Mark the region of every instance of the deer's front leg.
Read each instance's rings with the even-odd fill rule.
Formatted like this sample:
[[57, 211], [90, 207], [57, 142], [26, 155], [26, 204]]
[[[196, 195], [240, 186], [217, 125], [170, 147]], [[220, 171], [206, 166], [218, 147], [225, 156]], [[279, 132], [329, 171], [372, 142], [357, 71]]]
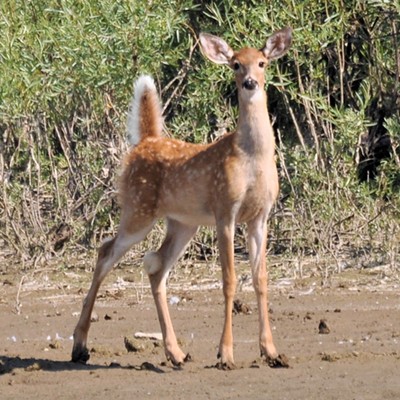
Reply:
[[222, 269], [223, 285], [223, 291], [225, 302], [225, 316], [222, 336], [220, 342], [218, 356], [220, 359], [220, 366], [224, 369], [234, 369], [233, 345], [232, 322], [232, 318], [233, 302], [236, 289], [236, 277], [234, 265], [234, 250], [233, 246], [234, 228], [234, 223], [230, 223], [221, 226], [217, 225], [217, 235], [220, 254], [220, 260]]
[[248, 224], [248, 236], [250, 260], [252, 272], [253, 285], [256, 293], [259, 315], [259, 343], [261, 356], [265, 358], [268, 363], [271, 367], [289, 367], [285, 355], [279, 355], [274, 344], [269, 321], [268, 308], [267, 283], [268, 277], [265, 258], [266, 242], [267, 231], [266, 226], [266, 216], [262, 216]]

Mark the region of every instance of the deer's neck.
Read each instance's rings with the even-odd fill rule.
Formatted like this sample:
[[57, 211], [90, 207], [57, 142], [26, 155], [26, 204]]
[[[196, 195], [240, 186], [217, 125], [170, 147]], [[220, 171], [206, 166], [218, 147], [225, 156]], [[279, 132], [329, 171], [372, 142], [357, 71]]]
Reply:
[[262, 94], [251, 100], [239, 98], [239, 116], [236, 141], [237, 145], [245, 152], [252, 156], [265, 158], [274, 156], [275, 146], [275, 141], [267, 107], [267, 101], [265, 92], [262, 92]]

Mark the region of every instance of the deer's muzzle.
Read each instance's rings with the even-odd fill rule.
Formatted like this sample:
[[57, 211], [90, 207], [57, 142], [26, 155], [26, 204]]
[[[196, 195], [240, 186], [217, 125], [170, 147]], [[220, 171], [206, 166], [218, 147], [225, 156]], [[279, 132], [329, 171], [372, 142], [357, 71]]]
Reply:
[[251, 78], [248, 78], [243, 82], [242, 87], [248, 90], [255, 90], [258, 86], [258, 85], [257, 81]]

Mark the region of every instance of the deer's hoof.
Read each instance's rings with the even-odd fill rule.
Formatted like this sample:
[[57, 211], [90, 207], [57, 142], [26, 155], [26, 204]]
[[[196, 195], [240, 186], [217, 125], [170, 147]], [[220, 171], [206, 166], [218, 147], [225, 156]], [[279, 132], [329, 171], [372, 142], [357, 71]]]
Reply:
[[74, 347], [73, 351], [72, 352], [72, 356], [71, 361], [75, 363], [77, 363], [86, 364], [90, 357], [90, 355], [88, 349], [85, 347]]
[[216, 369], [225, 371], [234, 370], [236, 369], [236, 367], [234, 363], [230, 362], [225, 362], [219, 361], [215, 366]]
[[289, 361], [286, 355], [284, 354], [279, 354], [277, 357], [273, 358], [267, 356], [266, 358], [266, 362], [270, 368], [289, 368]]

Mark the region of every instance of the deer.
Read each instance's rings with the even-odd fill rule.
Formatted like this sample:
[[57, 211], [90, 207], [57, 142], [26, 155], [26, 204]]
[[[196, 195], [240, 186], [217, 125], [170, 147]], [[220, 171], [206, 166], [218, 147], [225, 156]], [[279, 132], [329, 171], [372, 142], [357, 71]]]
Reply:
[[268, 313], [266, 253], [267, 237], [267, 219], [279, 193], [278, 174], [275, 159], [275, 140], [267, 106], [267, 96], [265, 90], [265, 70], [270, 62], [286, 54], [292, 42], [292, 29], [287, 27], [272, 34], [260, 50], [248, 47], [235, 51], [222, 38], [206, 33], [199, 33], [200, 48], [205, 57], [215, 64], [226, 65], [233, 70], [238, 94], [239, 114], [236, 130], [211, 143], [194, 144], [168, 137], [164, 134], [160, 99], [153, 79], [147, 75], [140, 76], [134, 84], [134, 94], [127, 118], [127, 132], [130, 148], [125, 156], [119, 180], [120, 223], [115, 236], [104, 241], [99, 249], [92, 281], [73, 335], [72, 362], [86, 363], [90, 356], [87, 346], [91, 315], [99, 288], [107, 274], [132, 246], [144, 240], [156, 222], [161, 219], [166, 220], [166, 235], [159, 250], [144, 254], [143, 263], [148, 275], [162, 333], [165, 356], [175, 366], [182, 366], [191, 356], [184, 353], [178, 344], [168, 307], [166, 284], [171, 268], [182, 255], [200, 226], [215, 226], [222, 272], [222, 284], [224, 300], [224, 320], [217, 358], [221, 369], [235, 369], [233, 350], [232, 315], [236, 284], [234, 260], [234, 236], [236, 224], [247, 223], [249, 257], [253, 285], [257, 300], [259, 324], [259, 345], [261, 356], [270, 367], [288, 367], [287, 357], [278, 353], [273, 341]]

